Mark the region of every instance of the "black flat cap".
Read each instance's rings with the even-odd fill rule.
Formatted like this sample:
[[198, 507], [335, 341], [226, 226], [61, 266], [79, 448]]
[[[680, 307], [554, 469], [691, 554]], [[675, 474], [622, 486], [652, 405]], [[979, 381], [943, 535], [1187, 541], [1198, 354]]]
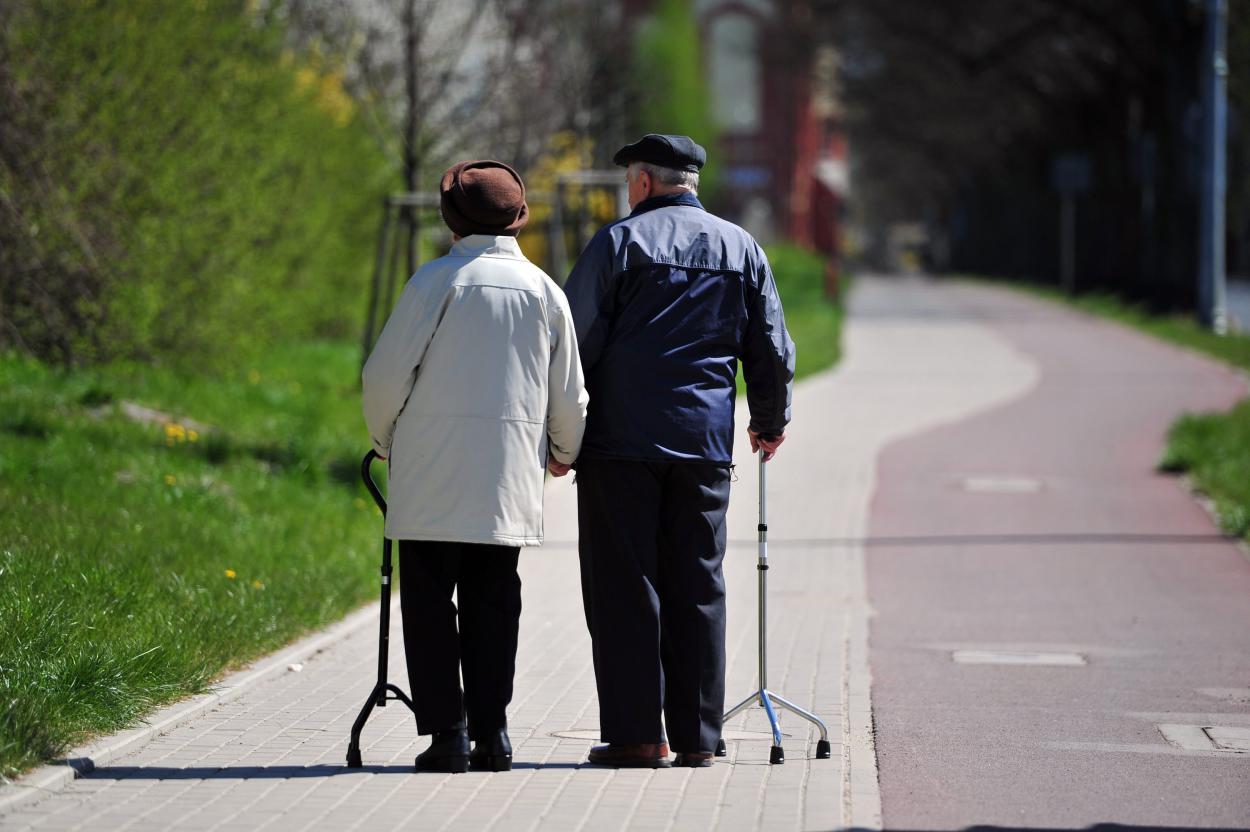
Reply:
[[625, 167], [632, 162], [644, 162], [672, 169], [697, 172], [706, 164], [706, 153], [704, 148], [686, 136], [680, 135], [647, 134], [641, 139], [618, 150], [613, 159], [614, 164]]

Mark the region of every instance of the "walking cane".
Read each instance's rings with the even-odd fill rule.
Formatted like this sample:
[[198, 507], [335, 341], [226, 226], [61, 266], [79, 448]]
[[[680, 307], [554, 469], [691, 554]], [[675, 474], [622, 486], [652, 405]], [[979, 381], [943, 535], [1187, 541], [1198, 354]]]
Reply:
[[[392, 541], [384, 535], [381, 574], [381, 594], [378, 675], [375, 685], [352, 727], [347, 755], [347, 768], [362, 768], [360, 736], [364, 726], [375, 707], [385, 707], [388, 700], [399, 700], [412, 711], [413, 704], [409, 697], [397, 686], [388, 682], [391, 577], [392, 573]], [[387, 509], [386, 501], [371, 476], [370, 467], [373, 461], [379, 457], [375, 450], [370, 450], [363, 460], [361, 466], [362, 479], [384, 517]]]
[[[817, 726], [821, 736], [816, 748], [816, 759], [827, 759], [831, 757], [831, 747], [825, 723], [813, 714], [801, 708], [779, 695], [767, 689], [766, 593], [768, 569], [766, 503], [766, 477], [765, 450], [759, 449], [759, 495], [758, 550], [758, 672], [759, 688], [724, 714], [723, 723], [755, 703], [763, 707], [768, 717], [773, 737], [770, 759], [770, 764], [782, 764], [785, 760], [777, 714], [774, 706], [788, 710]], [[716, 756], [726, 756], [727, 750], [723, 736], [717, 743]]]

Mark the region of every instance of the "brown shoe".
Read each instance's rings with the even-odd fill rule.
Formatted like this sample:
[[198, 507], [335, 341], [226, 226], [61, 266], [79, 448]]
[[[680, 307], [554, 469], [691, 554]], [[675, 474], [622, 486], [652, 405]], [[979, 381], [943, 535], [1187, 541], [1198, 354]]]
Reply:
[[713, 752], [696, 752], [684, 753], [678, 752], [671, 764], [675, 767], [710, 767], [713, 762]]
[[591, 749], [588, 759], [591, 764], [623, 768], [661, 768], [670, 767], [668, 743], [657, 744], [611, 744], [596, 746]]

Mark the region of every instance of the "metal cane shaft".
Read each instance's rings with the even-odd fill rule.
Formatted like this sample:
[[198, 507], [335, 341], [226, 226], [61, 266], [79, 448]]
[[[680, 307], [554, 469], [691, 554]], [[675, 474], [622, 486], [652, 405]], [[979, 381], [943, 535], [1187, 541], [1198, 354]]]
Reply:
[[766, 466], [764, 462], [765, 453], [762, 448], [759, 452], [759, 506], [758, 539], [758, 582], [759, 600], [758, 605], [759, 613], [758, 632], [759, 642], [758, 646], [759, 656], [759, 685], [762, 690], [767, 688], [767, 653], [766, 646], [767, 594], [767, 573], [768, 567], [766, 505]]
[[[391, 579], [392, 571], [392, 541], [388, 538], [384, 538], [383, 549], [383, 560], [381, 570], [381, 607], [380, 611], [381, 619], [379, 641], [378, 672], [378, 685], [386, 685], [388, 677]], [[383, 688], [378, 699], [378, 705], [384, 708], [386, 699], [386, 692]]]

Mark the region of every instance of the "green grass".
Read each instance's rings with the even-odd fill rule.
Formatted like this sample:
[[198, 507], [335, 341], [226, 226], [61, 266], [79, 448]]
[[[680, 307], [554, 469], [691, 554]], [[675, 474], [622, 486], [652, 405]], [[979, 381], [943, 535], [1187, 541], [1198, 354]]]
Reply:
[[[1185, 414], [1170, 427], [1167, 446], [1159, 464], [1160, 471], [1188, 474], [1195, 487], [1212, 500], [1222, 530], [1227, 534], [1250, 539], [1250, 398], [1225, 413]], [[1208, 355], [1244, 370], [1250, 370], [1250, 335], [1236, 334], [1221, 336], [1209, 331], [1189, 317], [1153, 315], [1141, 308], [1109, 295], [1089, 295], [1070, 298], [1056, 290], [1016, 284], [1009, 285], [1129, 326], [1156, 337]]]
[[791, 245], [768, 246], [767, 252], [783, 305], [787, 328], [797, 346], [796, 378], [800, 378], [834, 366], [841, 356], [841, 330], [843, 311], [841, 300], [830, 300], [825, 291], [825, 266], [827, 261], [822, 255]]
[[1245, 399], [1227, 413], [1186, 414], [1174, 423], [1169, 432], [1168, 445], [1160, 465], [1161, 470], [1188, 473], [1197, 487], [1212, 499], [1222, 530], [1229, 535], [1250, 538], [1250, 399]]
[[[154, 706], [206, 690], [216, 676], [340, 616], [373, 595], [381, 520], [358, 481], [357, 464], [368, 442], [359, 413], [357, 348], [320, 343], [282, 348], [230, 379], [187, 378], [149, 367], [123, 365], [62, 373], [20, 356], [0, 356], [0, 577], [0, 772], [9, 777], [90, 737], [131, 725]], [[137, 423], [121, 414], [124, 401], [168, 411], [179, 421], [173, 425]], [[213, 426], [192, 435], [183, 418]]]

